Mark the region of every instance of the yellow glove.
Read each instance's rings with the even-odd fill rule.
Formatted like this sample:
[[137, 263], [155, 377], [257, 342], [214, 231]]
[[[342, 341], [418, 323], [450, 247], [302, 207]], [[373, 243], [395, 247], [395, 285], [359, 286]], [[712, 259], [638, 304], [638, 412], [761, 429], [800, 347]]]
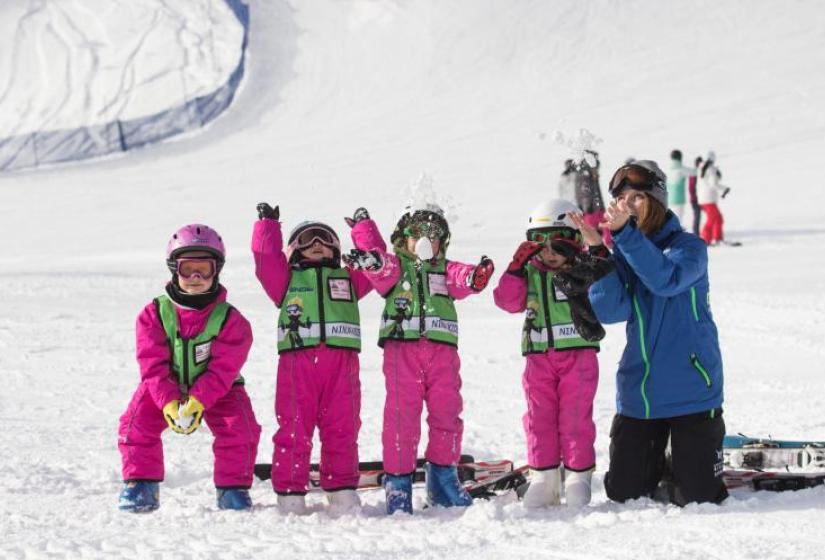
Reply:
[[180, 405], [179, 400], [172, 400], [164, 406], [162, 410], [164, 418], [171, 429], [177, 433], [185, 433], [177, 424], [179, 417], [179, 409]]
[[194, 397], [190, 395], [187, 400], [180, 408], [178, 412], [179, 416], [176, 422], [177, 426], [181, 431], [178, 433], [190, 434], [197, 430], [200, 425], [204, 411], [204, 407], [202, 403]]

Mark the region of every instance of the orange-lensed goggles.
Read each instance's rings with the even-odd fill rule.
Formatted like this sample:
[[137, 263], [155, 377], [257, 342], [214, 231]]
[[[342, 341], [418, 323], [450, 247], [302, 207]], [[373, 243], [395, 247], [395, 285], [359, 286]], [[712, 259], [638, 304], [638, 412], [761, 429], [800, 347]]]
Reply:
[[178, 258], [176, 261], [176, 271], [178, 276], [186, 279], [190, 279], [196, 275], [205, 280], [211, 279], [216, 274], [217, 266], [216, 260], [211, 258]]
[[639, 166], [629, 164], [618, 169], [611, 180], [609, 190], [610, 194], [615, 197], [625, 188], [630, 188], [641, 191], [651, 191], [657, 183], [657, 178], [653, 173]]

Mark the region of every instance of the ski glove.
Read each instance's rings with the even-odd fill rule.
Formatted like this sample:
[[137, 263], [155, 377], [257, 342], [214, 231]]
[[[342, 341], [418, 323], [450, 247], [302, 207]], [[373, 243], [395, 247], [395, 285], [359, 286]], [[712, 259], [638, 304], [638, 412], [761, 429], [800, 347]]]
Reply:
[[179, 400], [172, 400], [164, 406], [162, 410], [164, 418], [171, 429], [177, 433], [184, 433], [178, 426], [177, 421], [179, 418], [179, 410], [180, 404]]
[[279, 206], [277, 205], [273, 209], [269, 204], [265, 202], [260, 202], [257, 206], [258, 215], [259, 219], [268, 219], [279, 220]]
[[724, 199], [729, 193], [731, 189], [729, 187], [725, 187], [722, 192], [721, 194], [721, 198]]
[[471, 289], [476, 292], [480, 292], [486, 287], [494, 272], [494, 262], [486, 256], [482, 256], [478, 265], [476, 266], [468, 280], [468, 284]]
[[204, 411], [204, 405], [197, 399], [190, 395], [186, 401], [179, 410], [179, 417], [176, 422], [181, 431], [179, 432], [187, 435], [192, 433], [197, 430], [200, 425]]
[[374, 251], [365, 251], [357, 249], [352, 249], [349, 254], [342, 255], [342, 259], [349, 268], [355, 270], [361, 270], [374, 271], [380, 269], [383, 263], [380, 255]]
[[578, 253], [574, 259], [574, 263], [569, 270], [554, 274], [553, 283], [555, 287], [569, 298], [575, 295], [586, 295], [591, 285], [608, 274], [616, 267], [612, 258], [604, 258], [585, 253]]
[[569, 241], [561, 239], [552, 240], [550, 245], [552, 250], [556, 253], [563, 256], [568, 259], [571, 259], [577, 256], [581, 251], [580, 247], [573, 241]]
[[539, 243], [531, 241], [523, 241], [517, 249], [506, 271], [520, 276], [524, 276], [524, 268], [531, 259], [543, 249], [543, 245]]
[[596, 317], [586, 293], [582, 294], [578, 294], [568, 297], [568, 302], [571, 312], [571, 317], [575, 327], [581, 337], [590, 342], [594, 342], [602, 340], [606, 334], [602, 326]]
[[354, 227], [356, 224], [364, 220], [370, 219], [370, 216], [366, 208], [360, 207], [354, 211], [353, 218], [347, 217], [344, 218], [347, 224], [350, 228]]

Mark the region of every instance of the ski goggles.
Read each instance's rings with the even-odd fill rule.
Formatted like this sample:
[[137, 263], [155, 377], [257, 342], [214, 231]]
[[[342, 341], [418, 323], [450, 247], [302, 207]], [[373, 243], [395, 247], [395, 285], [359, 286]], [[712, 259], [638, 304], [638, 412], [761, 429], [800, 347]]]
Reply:
[[630, 188], [641, 191], [652, 191], [658, 181], [657, 177], [650, 171], [639, 166], [630, 164], [623, 166], [617, 170], [610, 182], [609, 191], [614, 198], [625, 188]]
[[316, 241], [330, 248], [337, 248], [339, 245], [339, 241], [330, 230], [319, 227], [311, 227], [301, 232], [297, 237], [295, 241], [295, 247], [299, 250], [305, 249], [313, 245]]
[[196, 275], [205, 280], [211, 279], [216, 274], [217, 268], [217, 264], [216, 259], [210, 258], [178, 258], [176, 261], [176, 272], [179, 277], [186, 279], [190, 279]]
[[416, 239], [427, 238], [431, 240], [439, 240], [443, 238], [446, 233], [443, 227], [436, 222], [430, 222], [429, 221], [412, 223], [405, 228], [404, 231], [405, 236], [411, 237]]
[[548, 244], [556, 240], [561, 240], [572, 241], [577, 243], [581, 243], [581, 234], [577, 231], [567, 227], [563, 228], [541, 229], [535, 229], [527, 231], [527, 240], [543, 244]]

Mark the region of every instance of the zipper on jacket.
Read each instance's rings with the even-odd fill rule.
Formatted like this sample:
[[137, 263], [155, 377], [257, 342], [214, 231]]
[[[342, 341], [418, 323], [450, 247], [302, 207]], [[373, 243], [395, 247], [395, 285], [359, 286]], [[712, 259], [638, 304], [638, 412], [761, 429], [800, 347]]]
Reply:
[[322, 268], [316, 268], [317, 292], [318, 292], [317, 297], [319, 317], [320, 340], [324, 342], [326, 338], [325, 335], [325, 329], [324, 308], [323, 303], [324, 299], [323, 270]]
[[189, 340], [180, 336], [180, 332], [177, 337], [181, 338], [182, 344], [182, 358], [183, 378], [183, 382], [187, 390], [191, 387], [189, 375]]
[[639, 324], [639, 340], [644, 367], [644, 373], [640, 388], [642, 398], [645, 410], [645, 418], [650, 419], [650, 405], [646, 393], [646, 383], [650, 374], [650, 364], [647, 355], [644, 336], [644, 323], [639, 305], [636, 296], [633, 294], [633, 302], [634, 308]]
[[691, 302], [693, 314], [695, 321], [698, 322], [699, 320], [698, 310], [697, 306], [696, 291], [695, 287], [691, 287]]
[[426, 305], [423, 286], [423, 263], [417, 262], [415, 264], [417, 283], [417, 289], [419, 301], [419, 335], [423, 336], [425, 331], [426, 323], [426, 312], [425, 305]]
[[706, 385], [709, 389], [712, 385], [712, 382], [708, 373], [699, 361], [698, 356], [694, 353], [690, 353], [690, 360], [695, 369], [701, 374], [704, 379]]
[[549, 307], [549, 300], [547, 284], [547, 271], [541, 271], [541, 279], [542, 295], [544, 312], [545, 328], [547, 333], [548, 345], [548, 352], [550, 348], [554, 348], [554, 340], [551, 321], [550, 322]]

